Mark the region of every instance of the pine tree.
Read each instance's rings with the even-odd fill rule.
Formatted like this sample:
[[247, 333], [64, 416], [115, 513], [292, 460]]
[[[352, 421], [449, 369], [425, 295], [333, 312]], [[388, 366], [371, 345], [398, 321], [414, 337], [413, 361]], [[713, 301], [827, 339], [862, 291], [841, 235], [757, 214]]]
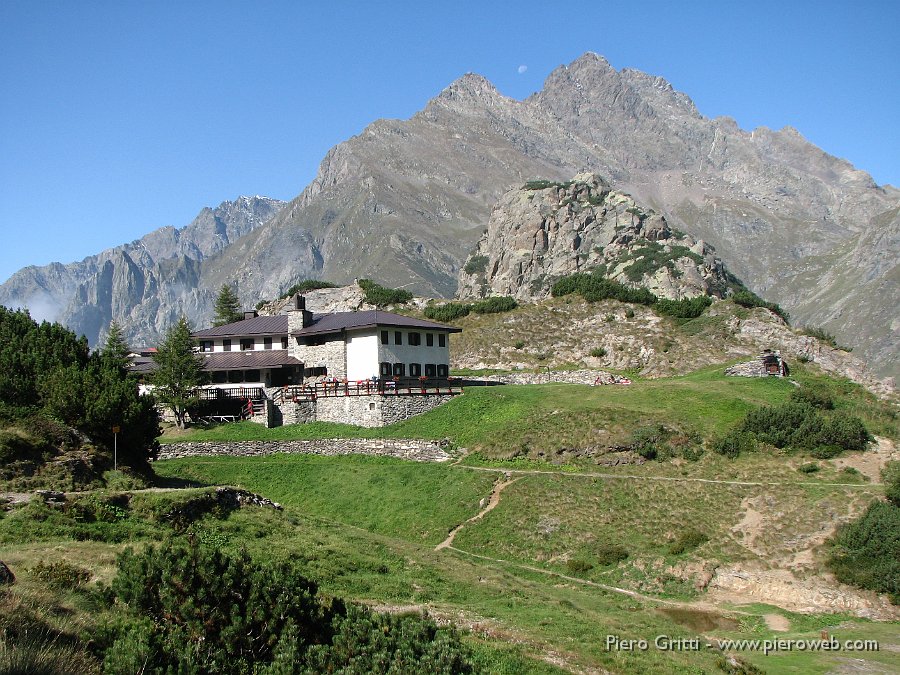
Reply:
[[124, 333], [121, 327], [117, 322], [113, 321], [109, 327], [109, 332], [105, 343], [100, 352], [100, 356], [105, 362], [111, 366], [123, 369], [127, 368], [129, 360], [128, 356], [130, 349], [124, 337]]
[[194, 352], [195, 343], [187, 320], [183, 315], [177, 323], [167, 332], [154, 357], [157, 364], [157, 370], [153, 375], [154, 395], [158, 400], [172, 409], [176, 419], [176, 423], [179, 428], [184, 428], [187, 410], [197, 399], [195, 389], [206, 381], [203, 357]]
[[213, 322], [213, 326], [220, 326], [242, 320], [243, 315], [240, 309], [240, 300], [232, 288], [228, 284], [223, 284], [215, 303], [215, 317]]

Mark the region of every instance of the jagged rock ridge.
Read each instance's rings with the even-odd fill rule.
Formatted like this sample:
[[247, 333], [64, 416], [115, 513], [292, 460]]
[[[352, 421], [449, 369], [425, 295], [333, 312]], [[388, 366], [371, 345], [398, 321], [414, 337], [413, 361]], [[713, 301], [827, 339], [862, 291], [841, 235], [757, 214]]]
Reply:
[[568, 274], [600, 270], [607, 277], [624, 284], [647, 288], [660, 297], [679, 299], [707, 295], [723, 295], [728, 283], [725, 268], [709, 246], [669, 227], [665, 218], [638, 204], [631, 196], [615, 190], [601, 177], [586, 172], [567, 182], [533, 181], [505, 194], [491, 213], [487, 229], [460, 273], [458, 295], [464, 299], [502, 294], [524, 299], [545, 297], [555, 279]]
[[[900, 303], [897, 262], [900, 257], [900, 190], [876, 185], [868, 174], [810, 144], [795, 129], [743, 131], [731, 118], [708, 119], [663, 79], [628, 69], [617, 71], [602, 57], [589, 53], [551, 73], [541, 91], [521, 102], [503, 96], [481, 76], [468, 74], [450, 85], [409, 120], [379, 120], [327, 153], [313, 182], [269, 222], [199, 263], [198, 281], [205, 294], [225, 281], [236, 282], [240, 296], [249, 304], [271, 296], [302, 276], [318, 276], [341, 284], [365, 276], [419, 293], [449, 297], [455, 293], [458, 270], [482, 235], [493, 204], [509, 189], [532, 179], [563, 181], [583, 171], [595, 172], [664, 217], [670, 226], [712, 245], [727, 266], [754, 291], [790, 310], [796, 323], [822, 325], [887, 374], [899, 374], [897, 308]], [[199, 300], [182, 304], [195, 322], [203, 315]], [[134, 324], [151, 326], [157, 322], [155, 309], [149, 308]], [[43, 281], [50, 290], [59, 271], [46, 270]]]
[[28, 307], [37, 320], [58, 320], [96, 345], [104, 337], [110, 322], [115, 319], [122, 325], [127, 337], [136, 345], [153, 344], [165, 329], [183, 313], [195, 321], [210, 317], [216, 290], [202, 284], [202, 261], [214, 257], [238, 239], [268, 221], [284, 203], [277, 200], [256, 196], [223, 203], [214, 209], [205, 207], [190, 224], [183, 228], [165, 227], [154, 231], [139, 240], [108, 250], [75, 263], [23, 268], [0, 287], [0, 304], [12, 307]]

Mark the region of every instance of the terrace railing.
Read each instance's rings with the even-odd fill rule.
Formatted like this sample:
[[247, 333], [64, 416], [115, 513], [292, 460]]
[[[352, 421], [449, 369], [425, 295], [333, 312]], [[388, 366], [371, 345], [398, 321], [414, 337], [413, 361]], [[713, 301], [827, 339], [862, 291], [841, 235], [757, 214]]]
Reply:
[[[463, 390], [460, 382], [446, 378], [400, 378], [396, 380], [368, 380], [352, 381], [320, 382], [284, 387], [280, 394], [280, 400], [314, 400], [321, 397], [363, 396], [379, 395], [392, 396], [410, 396], [434, 394], [461, 394]], [[279, 403], [279, 394], [274, 399]]]

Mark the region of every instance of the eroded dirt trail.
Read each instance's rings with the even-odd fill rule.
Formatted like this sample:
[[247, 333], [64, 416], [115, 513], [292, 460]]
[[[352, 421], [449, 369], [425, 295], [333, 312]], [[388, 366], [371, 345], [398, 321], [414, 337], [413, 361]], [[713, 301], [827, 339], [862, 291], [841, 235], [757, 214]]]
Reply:
[[486, 514], [494, 509], [500, 503], [501, 493], [504, 489], [521, 478], [521, 476], [516, 478], [507, 478], [500, 482], [495, 483], [487, 504], [476, 514], [451, 530], [446, 539], [436, 546], [435, 550], [441, 550], [449, 547], [452, 545], [456, 535], [467, 525], [483, 518]]

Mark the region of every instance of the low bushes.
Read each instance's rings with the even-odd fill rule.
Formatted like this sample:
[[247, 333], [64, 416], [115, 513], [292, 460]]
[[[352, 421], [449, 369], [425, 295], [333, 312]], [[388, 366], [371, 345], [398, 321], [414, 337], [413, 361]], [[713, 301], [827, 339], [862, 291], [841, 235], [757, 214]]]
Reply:
[[731, 300], [737, 304], [747, 308], [762, 307], [774, 313], [782, 318], [785, 322], [789, 322], [789, 314], [777, 304], [765, 301], [753, 292], [745, 288], [743, 288], [734, 292], [731, 296]]
[[424, 309], [425, 317], [435, 321], [450, 322], [468, 315], [472, 312], [479, 314], [503, 313], [514, 309], [519, 305], [514, 298], [505, 296], [495, 296], [470, 304], [455, 302], [450, 302], [440, 305], [430, 305]]
[[833, 539], [833, 549], [828, 561], [828, 566], [840, 581], [867, 589], [889, 594], [894, 604], [900, 604], [900, 507], [893, 502], [875, 501], [859, 519], [840, 528]]
[[832, 540], [832, 551], [827, 562], [828, 566], [840, 581], [890, 595], [891, 603], [900, 604], [900, 462], [891, 461], [882, 469], [882, 477], [886, 486], [887, 501], [877, 501], [871, 504], [866, 512], [858, 519], [841, 527]]
[[704, 295], [691, 298], [687, 298], [679, 300], [660, 299], [654, 304], [653, 308], [657, 313], [668, 316], [687, 319], [699, 317], [712, 303], [712, 299], [708, 296]]
[[782, 405], [757, 407], [748, 412], [742, 423], [714, 444], [714, 451], [733, 458], [744, 452], [754, 450], [757, 442], [768, 444], [780, 449], [806, 450], [819, 459], [827, 459], [846, 451], [862, 451], [874, 439], [859, 418], [842, 412], [826, 413], [827, 408], [811, 406], [806, 400], [814, 400], [821, 406], [833, 405], [833, 401], [818, 394], [793, 397]]
[[280, 295], [278, 299], [286, 299], [298, 293], [304, 293], [313, 290], [328, 288], [336, 288], [337, 285], [329, 282], [313, 279], [304, 279], [293, 285]]
[[368, 279], [359, 279], [358, 284], [365, 294], [364, 299], [366, 303], [374, 305], [377, 307], [383, 307], [395, 304], [402, 304], [412, 300], [413, 296], [411, 292], [401, 289], [393, 289], [384, 287]]
[[285, 563], [265, 564], [254, 561], [246, 552], [229, 554], [194, 543], [172, 540], [158, 548], [151, 546], [138, 553], [127, 549], [119, 558], [119, 572], [111, 585], [111, 594], [125, 611], [124, 617], [96, 639], [106, 672], [171, 672], [264, 673], [311, 672], [378, 673], [397, 672], [470, 673], [469, 653], [454, 630], [437, 627], [431, 620], [416, 615], [385, 616], [320, 595], [316, 584], [303, 577], [295, 566]]
[[657, 302], [657, 297], [645, 288], [633, 289], [597, 274], [578, 273], [562, 277], [555, 282], [551, 288], [551, 294], [554, 298], [576, 293], [580, 295], [589, 302], [595, 302], [608, 299], [613, 299], [622, 302], [648, 305], [652, 305]]

